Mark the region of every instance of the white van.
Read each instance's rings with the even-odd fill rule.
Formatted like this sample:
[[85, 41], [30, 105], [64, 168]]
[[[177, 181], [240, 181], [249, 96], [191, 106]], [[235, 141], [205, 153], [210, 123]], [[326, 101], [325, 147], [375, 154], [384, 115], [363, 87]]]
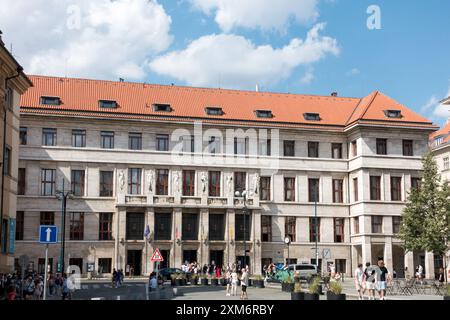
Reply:
[[300, 279], [307, 279], [318, 274], [317, 271], [317, 266], [313, 264], [293, 264], [288, 266], [288, 270], [299, 274]]

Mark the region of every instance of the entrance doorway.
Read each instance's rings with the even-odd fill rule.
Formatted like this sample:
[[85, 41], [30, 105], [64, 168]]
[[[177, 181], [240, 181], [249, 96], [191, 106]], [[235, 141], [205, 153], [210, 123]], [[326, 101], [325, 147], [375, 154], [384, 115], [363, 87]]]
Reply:
[[[127, 264], [130, 268], [129, 271], [129, 275], [132, 276], [141, 275], [141, 267], [142, 251], [140, 250], [128, 250], [127, 253]], [[131, 275], [131, 271], [133, 271], [132, 273]]]
[[197, 260], [197, 250], [183, 250], [183, 263], [187, 262], [188, 263], [196, 262]]
[[223, 258], [224, 254], [223, 250], [210, 250], [210, 264], [213, 265], [213, 264], [222, 268], [223, 264]]
[[[163, 257], [163, 261], [159, 262], [159, 269], [169, 268], [170, 264], [170, 250], [160, 250], [161, 256]], [[157, 262], [154, 262], [154, 270], [156, 270], [156, 266]]]
[[[247, 265], [250, 269], [250, 256], [247, 255], [246, 257], [242, 256], [238, 256], [236, 257], [237, 261], [237, 267], [239, 271]], [[243, 259], [246, 258], [246, 260]]]

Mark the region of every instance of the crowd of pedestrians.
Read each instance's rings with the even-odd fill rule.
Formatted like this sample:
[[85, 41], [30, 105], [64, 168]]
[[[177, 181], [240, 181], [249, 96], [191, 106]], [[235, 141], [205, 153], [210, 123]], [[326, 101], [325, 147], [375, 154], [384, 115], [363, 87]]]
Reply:
[[376, 267], [371, 265], [371, 263], [367, 262], [365, 267], [363, 270], [363, 265], [359, 264], [357, 269], [355, 270], [354, 275], [355, 286], [358, 293], [359, 300], [364, 300], [366, 292], [367, 290], [368, 300], [376, 300], [376, 292], [378, 292], [380, 300], [385, 300], [386, 290], [388, 282], [392, 281], [392, 276], [389, 272], [384, 263], [383, 259], [379, 259]]

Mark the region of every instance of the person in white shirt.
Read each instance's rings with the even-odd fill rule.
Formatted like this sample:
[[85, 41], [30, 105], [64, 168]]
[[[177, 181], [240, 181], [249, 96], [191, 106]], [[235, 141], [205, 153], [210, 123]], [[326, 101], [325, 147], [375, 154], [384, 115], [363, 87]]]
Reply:
[[361, 264], [359, 264], [357, 269], [355, 271], [354, 275], [355, 287], [358, 293], [359, 299], [359, 300], [363, 300], [363, 289], [364, 291], [363, 284], [363, 279], [364, 273], [362, 267], [364, 266]]
[[242, 290], [240, 299], [248, 299], [247, 291], [248, 281], [249, 280], [248, 275], [248, 269], [246, 268], [244, 268], [241, 277], [241, 290]]
[[149, 286], [151, 290], [156, 290], [158, 287], [158, 282], [156, 276], [157, 275], [153, 273], [151, 277], [149, 282]]
[[231, 274], [231, 287], [232, 295], [235, 296], [237, 295], [237, 291], [238, 277], [236, 270], [234, 269]]

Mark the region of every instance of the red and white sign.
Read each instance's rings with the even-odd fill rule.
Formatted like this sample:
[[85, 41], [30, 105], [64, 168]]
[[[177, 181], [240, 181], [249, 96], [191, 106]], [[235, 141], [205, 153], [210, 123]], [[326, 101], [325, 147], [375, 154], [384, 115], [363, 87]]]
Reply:
[[151, 258], [152, 263], [153, 262], [157, 262], [157, 261], [161, 262], [164, 261], [164, 260], [158, 248], [156, 248]]

